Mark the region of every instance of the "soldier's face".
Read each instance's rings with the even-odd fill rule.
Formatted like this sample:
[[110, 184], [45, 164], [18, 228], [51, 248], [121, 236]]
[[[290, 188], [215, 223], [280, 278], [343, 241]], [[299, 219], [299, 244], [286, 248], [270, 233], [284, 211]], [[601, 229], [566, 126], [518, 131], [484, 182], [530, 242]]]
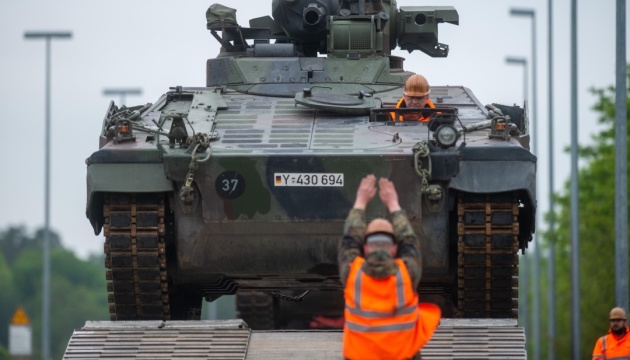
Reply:
[[404, 97], [406, 106], [409, 108], [422, 108], [426, 106], [429, 99], [429, 95], [428, 94], [423, 96], [410, 96], [405, 94]]

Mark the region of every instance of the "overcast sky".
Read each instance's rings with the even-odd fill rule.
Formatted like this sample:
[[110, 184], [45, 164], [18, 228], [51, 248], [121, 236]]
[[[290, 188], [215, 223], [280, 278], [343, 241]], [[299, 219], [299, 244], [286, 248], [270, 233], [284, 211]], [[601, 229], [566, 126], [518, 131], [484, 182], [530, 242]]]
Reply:
[[[156, 101], [171, 86], [203, 86], [205, 82], [205, 61], [218, 53], [219, 46], [206, 29], [205, 12], [212, 2], [193, 0], [168, 1], [156, 0], [110, 0], [106, 1], [64, 0], [0, 0], [0, 122], [4, 136], [0, 144], [1, 183], [0, 190], [0, 231], [12, 225], [25, 225], [31, 231], [44, 226], [44, 195], [45, 41], [23, 39], [24, 32], [34, 30], [68, 30], [73, 32], [73, 39], [54, 41], [52, 45], [51, 228], [61, 235], [63, 243], [82, 256], [102, 252], [103, 235], [95, 236], [85, 215], [86, 188], [85, 184], [86, 166], [84, 160], [98, 148], [98, 136], [109, 99], [101, 94], [105, 87], [141, 87], [144, 95], [127, 97], [127, 106]], [[505, 64], [505, 56], [531, 57], [531, 19], [509, 16], [509, 8], [533, 8], [536, 13], [538, 76], [537, 102], [539, 191], [539, 210], [548, 211], [548, 120], [547, 1], [486, 0], [482, 1], [459, 0], [426, 2], [399, 0], [398, 6], [425, 5], [453, 5], [459, 11], [460, 25], [443, 24], [440, 28], [440, 41], [450, 45], [449, 58], [432, 59], [419, 52], [395, 52], [406, 59], [405, 68], [425, 74], [432, 85], [463, 85], [471, 89], [482, 103], [523, 104], [523, 67]], [[615, 84], [615, 1], [578, 0], [578, 49], [579, 139], [581, 144], [591, 143], [591, 134], [597, 131], [597, 114], [590, 110], [595, 100], [587, 89]], [[553, 11], [554, 75], [555, 183], [554, 190], [558, 191], [569, 176], [570, 156], [562, 150], [570, 145], [570, 0], [555, 1]], [[237, 8], [237, 19], [241, 25], [248, 26], [249, 19], [271, 14], [271, 1], [247, 0], [222, 3]]]

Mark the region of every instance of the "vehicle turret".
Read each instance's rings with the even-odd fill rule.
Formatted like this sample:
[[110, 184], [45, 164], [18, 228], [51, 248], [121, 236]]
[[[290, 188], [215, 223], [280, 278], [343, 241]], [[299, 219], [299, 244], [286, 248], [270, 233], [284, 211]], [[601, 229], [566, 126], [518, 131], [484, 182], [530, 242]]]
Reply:
[[[396, 0], [273, 0], [272, 7], [273, 18], [266, 16], [250, 20], [250, 28], [242, 28], [236, 24], [236, 10], [214, 4], [207, 12], [208, 27], [219, 40], [216, 30], [222, 30], [224, 34], [219, 41], [224, 45], [223, 52], [237, 52], [253, 48], [257, 44], [274, 42], [294, 44], [299, 53], [312, 57], [322, 54], [331, 54], [335, 56], [380, 55], [390, 55], [397, 45], [403, 50], [409, 51], [420, 50], [433, 57], [444, 57], [448, 55], [448, 45], [438, 42], [438, 24], [446, 22], [457, 25], [459, 21], [458, 12], [452, 7], [409, 6], [397, 8]], [[231, 20], [225, 21], [225, 16]]]

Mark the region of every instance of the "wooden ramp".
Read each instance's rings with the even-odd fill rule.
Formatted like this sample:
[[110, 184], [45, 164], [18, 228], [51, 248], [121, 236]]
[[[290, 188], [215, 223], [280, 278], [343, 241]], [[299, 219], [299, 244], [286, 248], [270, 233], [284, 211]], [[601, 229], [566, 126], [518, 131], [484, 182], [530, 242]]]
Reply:
[[[164, 323], [159, 321], [99, 322], [87, 322], [83, 328], [75, 331], [69, 342], [63, 359], [231, 359], [254, 360], [313, 359], [341, 359], [342, 331], [251, 331], [242, 320], [222, 321], [171, 321]], [[471, 319], [443, 319], [432, 339], [421, 351], [422, 360], [441, 359], [527, 359], [524, 330], [518, 327], [515, 320]]]

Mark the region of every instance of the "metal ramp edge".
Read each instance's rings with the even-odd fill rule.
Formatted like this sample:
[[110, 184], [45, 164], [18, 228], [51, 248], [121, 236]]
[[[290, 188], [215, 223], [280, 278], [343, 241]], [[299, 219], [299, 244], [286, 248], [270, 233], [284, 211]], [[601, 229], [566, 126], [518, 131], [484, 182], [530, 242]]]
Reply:
[[421, 350], [422, 360], [435, 359], [502, 359], [527, 360], [525, 332], [523, 328], [518, 326], [516, 320], [510, 319], [442, 319], [440, 324], [429, 343]]
[[161, 321], [147, 321], [87, 322], [84, 327], [75, 331], [70, 339], [63, 359], [210, 359], [241, 360], [245, 359], [251, 331], [242, 320], [227, 320], [225, 321], [170, 321], [165, 323]]

